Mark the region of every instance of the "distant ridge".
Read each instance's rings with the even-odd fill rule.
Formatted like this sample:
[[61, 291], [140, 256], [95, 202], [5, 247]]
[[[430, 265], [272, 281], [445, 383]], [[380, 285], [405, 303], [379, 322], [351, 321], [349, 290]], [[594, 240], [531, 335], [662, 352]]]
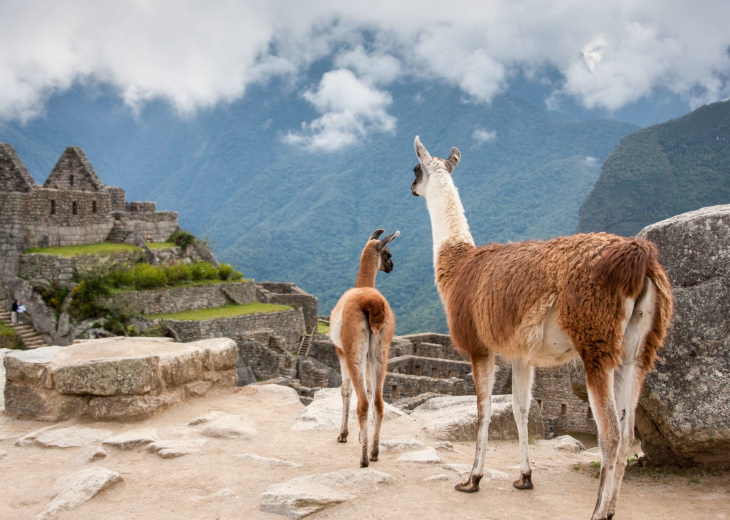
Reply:
[[635, 132], [623, 138], [604, 163], [599, 178], [581, 206], [576, 232], [605, 231], [627, 236], [635, 234], [647, 225], [678, 214], [713, 205], [730, 203], [730, 100], [704, 106], [685, 116]]

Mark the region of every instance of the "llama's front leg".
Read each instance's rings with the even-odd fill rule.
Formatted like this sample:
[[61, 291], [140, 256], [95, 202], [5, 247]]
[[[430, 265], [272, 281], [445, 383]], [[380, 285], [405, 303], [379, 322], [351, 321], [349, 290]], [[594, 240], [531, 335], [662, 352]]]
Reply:
[[599, 444], [601, 451], [601, 465], [600, 480], [597, 500], [591, 520], [609, 520], [609, 507], [614, 493], [615, 477], [619, 443], [620, 439], [619, 420], [617, 413], [614, 392], [614, 369], [591, 369], [589, 364], [586, 364], [586, 380], [590, 403], [598, 429]]
[[512, 374], [512, 383], [513, 397], [512, 404], [514, 417], [517, 425], [521, 458], [520, 469], [521, 474], [519, 479], [512, 484], [515, 488], [523, 490], [532, 489], [533, 485], [531, 479], [531, 467], [529, 458], [528, 435], [528, 422], [531, 399], [531, 391], [533, 375], [533, 371], [532, 367], [519, 360], [515, 360], [512, 365], [513, 369]]
[[466, 483], [456, 485], [455, 490], [463, 492], [477, 492], [479, 488], [479, 483], [483, 475], [483, 466], [488, 440], [488, 433], [491, 416], [491, 396], [494, 380], [494, 355], [490, 353], [486, 356], [472, 356], [472, 366], [477, 395], [478, 418], [476, 452], [474, 464], [469, 478]]
[[337, 439], [337, 442], [346, 443], [349, 432], [349, 413], [352, 391], [352, 386], [349, 371], [345, 359], [338, 352], [338, 356], [340, 359], [341, 373], [342, 377], [341, 390], [342, 400], [343, 404], [342, 409], [342, 421], [340, 433]]

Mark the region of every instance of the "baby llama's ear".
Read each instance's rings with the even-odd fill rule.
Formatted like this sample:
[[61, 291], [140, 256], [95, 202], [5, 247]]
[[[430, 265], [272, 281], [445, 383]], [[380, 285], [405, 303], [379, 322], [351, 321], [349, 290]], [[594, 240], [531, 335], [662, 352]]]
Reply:
[[367, 240], [377, 240], [383, 232], [384, 234], [384, 229], [376, 229], [371, 235], [369, 239]]
[[460, 161], [461, 156], [460, 152], [457, 148], [453, 147], [451, 149], [450, 155], [445, 162], [448, 172], [452, 173], [454, 168]]
[[430, 154], [422, 144], [421, 144], [419, 136], [416, 136], [414, 143], [414, 147], [420, 163], [423, 164], [430, 162], [431, 158]]
[[396, 230], [396, 232], [380, 240], [378, 245], [377, 248], [378, 251], [382, 251], [386, 246], [398, 236], [399, 236], [400, 232]]

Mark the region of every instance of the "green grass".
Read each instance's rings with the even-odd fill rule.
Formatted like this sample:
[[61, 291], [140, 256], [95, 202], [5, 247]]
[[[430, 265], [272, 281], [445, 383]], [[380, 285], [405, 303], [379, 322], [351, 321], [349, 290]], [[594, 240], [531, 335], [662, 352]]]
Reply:
[[317, 334], [327, 334], [330, 332], [330, 328], [328, 324], [322, 322], [318, 322], [317, 327]]
[[16, 334], [15, 330], [1, 322], [0, 323], [0, 336], [9, 335], [14, 335]]
[[158, 243], [148, 243], [146, 244], [148, 248], [152, 250], [159, 249], [170, 249], [177, 246], [174, 243], [170, 242], [162, 242]]
[[104, 242], [102, 243], [77, 245], [75, 246], [65, 246], [42, 248], [33, 248], [25, 250], [24, 253], [29, 253], [55, 255], [66, 257], [72, 257], [84, 255], [108, 255], [116, 253], [129, 252], [138, 252], [142, 250], [135, 246], [127, 244], [114, 244]]
[[[172, 285], [168, 285], [164, 287], [159, 287], [148, 289], [139, 289], [142, 290], [157, 290], [170, 289], [184, 287], [226, 284], [232, 284], [252, 281], [252, 279], [245, 279], [233, 280], [211, 280], [189, 281]], [[114, 294], [137, 291], [138, 290], [130, 287], [125, 287], [123, 288], [111, 288], [112, 294]]]
[[277, 305], [254, 302], [249, 304], [241, 305], [230, 304], [214, 308], [186, 311], [169, 314], [163, 314], [146, 316], [151, 319], [161, 319], [182, 320], [199, 321], [217, 318], [229, 317], [253, 314], [276, 312], [292, 309], [294, 306], [286, 305]]

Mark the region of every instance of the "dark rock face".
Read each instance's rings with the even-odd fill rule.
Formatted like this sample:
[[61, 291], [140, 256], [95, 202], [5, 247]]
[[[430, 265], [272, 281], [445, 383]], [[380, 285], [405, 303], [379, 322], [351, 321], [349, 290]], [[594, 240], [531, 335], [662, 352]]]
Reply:
[[642, 448], [652, 461], [659, 464], [730, 466], [730, 205], [710, 207], [676, 216], [647, 227], [637, 235], [653, 241], [659, 249], [660, 259], [672, 282], [675, 308], [672, 327], [653, 370], [647, 376], [637, 411], [637, 427], [642, 439]]

